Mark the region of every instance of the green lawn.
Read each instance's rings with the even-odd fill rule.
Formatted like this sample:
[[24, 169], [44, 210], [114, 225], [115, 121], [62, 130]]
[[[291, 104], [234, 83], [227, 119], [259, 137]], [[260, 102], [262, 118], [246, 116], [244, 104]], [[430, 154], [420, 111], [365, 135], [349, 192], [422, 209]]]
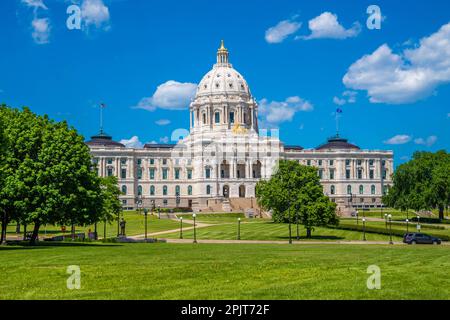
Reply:
[[[241, 222], [241, 240], [288, 240], [288, 224], [283, 224], [275, 223], [265, 220], [254, 220], [251, 222]], [[224, 224], [201, 228], [196, 229], [198, 239], [208, 239], [231, 240], [237, 239], [238, 225], [236, 220]], [[363, 232], [316, 227], [313, 232], [311, 240], [323, 240], [327, 241], [350, 240], [363, 240]], [[372, 240], [389, 241], [389, 235], [373, 234], [366, 233], [366, 240]], [[183, 231], [183, 239], [193, 238], [193, 230]], [[179, 238], [179, 232], [161, 235], [162, 238]], [[300, 225], [300, 236], [301, 240], [306, 240], [306, 231], [304, 227]], [[296, 238], [296, 225], [292, 224], [292, 235]], [[394, 241], [400, 241], [402, 238], [394, 237]]]
[[[126, 211], [120, 216], [125, 218], [126, 224], [126, 233], [128, 236], [137, 235], [145, 234], [145, 224], [144, 215], [136, 213], [135, 211]], [[156, 215], [148, 215], [148, 231], [149, 233], [162, 231], [175, 229], [179, 227], [179, 223], [176, 221], [165, 219], [158, 219]], [[61, 234], [61, 228], [53, 226], [42, 226], [40, 230], [40, 234], [50, 236]], [[110, 223], [107, 223], [106, 230], [106, 237], [113, 237], [117, 236], [117, 221]], [[94, 232], [94, 225], [84, 227], [76, 226], [76, 232], [83, 232], [87, 233], [89, 229]], [[99, 223], [97, 229], [99, 237], [103, 237], [104, 231], [104, 223]], [[9, 234], [15, 234], [16, 226], [12, 224], [10, 224], [7, 229]], [[66, 226], [66, 234], [70, 233], [70, 226]], [[32, 231], [33, 226], [31, 225], [27, 227], [27, 231]], [[22, 231], [23, 233], [23, 226]]]
[[[448, 276], [450, 265], [450, 248], [446, 246], [336, 245], [290, 245], [192, 244], [69, 244], [47, 245], [38, 247], [2, 246], [0, 250], [2, 280], [0, 284], [0, 299], [389, 299], [450, 299], [450, 280]], [[67, 290], [66, 285], [67, 275], [66, 270], [69, 265], [78, 265], [81, 269], [81, 290]], [[366, 283], [368, 276], [367, 269], [371, 264], [381, 267], [381, 290], [367, 290]]]

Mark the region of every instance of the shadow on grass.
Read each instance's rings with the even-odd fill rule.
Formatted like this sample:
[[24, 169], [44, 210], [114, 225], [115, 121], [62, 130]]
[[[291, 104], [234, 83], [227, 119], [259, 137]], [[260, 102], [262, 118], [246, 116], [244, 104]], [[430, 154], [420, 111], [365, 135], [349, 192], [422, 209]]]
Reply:
[[0, 251], [7, 250], [21, 250], [44, 249], [48, 249], [60, 247], [118, 247], [123, 245], [121, 244], [104, 243], [74, 242], [45, 242], [41, 241], [35, 245], [30, 245], [28, 241], [8, 241], [6, 245], [0, 246]]

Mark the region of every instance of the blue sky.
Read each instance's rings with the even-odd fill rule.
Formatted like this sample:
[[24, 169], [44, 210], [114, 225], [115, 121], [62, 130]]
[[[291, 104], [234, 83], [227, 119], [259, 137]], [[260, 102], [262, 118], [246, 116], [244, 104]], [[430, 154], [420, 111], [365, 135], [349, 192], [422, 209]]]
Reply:
[[[260, 120], [265, 126], [280, 127], [280, 138], [286, 143], [312, 148], [322, 143], [336, 132], [334, 113], [337, 107], [343, 110], [340, 125], [341, 135], [363, 148], [394, 150], [396, 165], [406, 161], [414, 151], [448, 149], [450, 138], [450, 2], [444, 1], [381, 1], [343, 0], [339, 1], [229, 0], [225, 2], [202, 0], [195, 1], [93, 0], [9, 0], [0, 2], [0, 37], [2, 45], [0, 52], [0, 101], [15, 107], [28, 106], [35, 112], [60, 120], [66, 120], [88, 138], [99, 130], [99, 102], [105, 102], [105, 130], [117, 140], [134, 138], [133, 142], [166, 142], [174, 129], [189, 127], [188, 99], [193, 87], [212, 66], [221, 38], [229, 50], [231, 63], [248, 81], [253, 95], [260, 103]], [[374, 4], [380, 7], [382, 17], [381, 30], [369, 30], [366, 25], [368, 6]], [[81, 29], [68, 30], [66, 9], [73, 4], [79, 5], [81, 15]]]

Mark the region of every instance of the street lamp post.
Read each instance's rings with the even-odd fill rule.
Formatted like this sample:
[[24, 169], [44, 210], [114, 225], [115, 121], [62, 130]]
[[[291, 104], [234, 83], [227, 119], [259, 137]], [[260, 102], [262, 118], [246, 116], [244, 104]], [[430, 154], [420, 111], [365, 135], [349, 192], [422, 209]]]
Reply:
[[391, 244], [393, 244], [392, 235], [392, 216], [390, 213], [388, 216], [389, 222], [390, 236], [390, 240], [389, 244], [393, 245]]
[[193, 216], [194, 222], [194, 239], [193, 243], [197, 243], [196, 232], [196, 215], [194, 212]]
[[386, 230], [387, 230], [388, 224], [388, 216], [389, 215], [385, 214], [384, 213], [385, 225]]
[[160, 211], [160, 205], [158, 205], [158, 219], [160, 219], [160, 213], [161, 209]]
[[148, 230], [147, 225], [148, 209], [146, 208], [144, 209], [145, 221], [145, 240], [147, 243], [147, 232]]
[[420, 221], [420, 217], [421, 216], [417, 215], [417, 224], [416, 228], [419, 233], [421, 229]]
[[[291, 211], [289, 207], [288, 211], [289, 225], [289, 244], [292, 244], [292, 237], [291, 222]], [[289, 206], [290, 208], [290, 205]]]
[[183, 239], [183, 217], [180, 217], [180, 239]]
[[409, 233], [409, 219], [406, 219], [406, 227], [407, 231], [406, 229], [407, 233]]
[[241, 219], [239, 216], [238, 221], [238, 233], [237, 240], [240, 240], [240, 227]]
[[300, 240], [299, 229], [299, 225], [298, 212], [296, 212], [296, 226], [297, 228], [296, 233], [297, 231], [296, 238], [298, 242]]
[[365, 225], [366, 219], [365, 217], [364, 217], [362, 218], [363, 226], [363, 241], [366, 241]]
[[359, 226], [359, 214], [358, 209], [356, 212], [356, 216], [357, 226]]

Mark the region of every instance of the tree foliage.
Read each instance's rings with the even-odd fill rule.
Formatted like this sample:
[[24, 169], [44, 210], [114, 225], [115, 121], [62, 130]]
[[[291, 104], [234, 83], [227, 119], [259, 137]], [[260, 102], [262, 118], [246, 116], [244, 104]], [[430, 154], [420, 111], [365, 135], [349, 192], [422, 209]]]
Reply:
[[412, 209], [417, 210], [422, 210], [439, 209], [439, 219], [444, 219], [444, 209], [450, 205], [450, 155], [445, 151], [439, 151], [435, 153], [427, 152], [416, 152], [413, 156], [412, 160], [399, 166], [393, 176], [393, 187], [389, 189], [388, 194], [383, 197], [383, 203], [391, 207], [403, 210]]
[[280, 160], [278, 166], [276, 173], [272, 176], [270, 180], [259, 182], [256, 187], [256, 194], [258, 202], [265, 210], [272, 210], [272, 215], [275, 222], [286, 222], [299, 220], [300, 223], [304, 225], [308, 231], [308, 236], [310, 236], [311, 232], [315, 226], [338, 225], [339, 221], [336, 212], [336, 204], [330, 201], [328, 197], [324, 195], [322, 186], [316, 168], [300, 165], [297, 161]]
[[34, 224], [34, 229], [30, 242], [34, 243], [40, 228], [43, 224], [57, 224], [64, 225], [69, 224], [86, 225], [102, 220], [105, 214], [105, 207], [118, 200], [116, 193], [110, 191], [106, 194], [102, 187], [103, 183], [93, 168], [89, 148], [85, 145], [83, 137], [78, 134], [75, 129], [68, 126], [66, 122], [53, 122], [46, 116], [38, 116], [25, 107], [22, 111], [0, 106], [0, 120], [3, 124], [4, 140], [3, 146], [5, 150], [2, 168], [5, 177], [0, 189], [0, 212], [5, 216], [5, 223], [2, 223], [2, 229], [6, 229], [7, 223], [14, 220], [24, 224]]

